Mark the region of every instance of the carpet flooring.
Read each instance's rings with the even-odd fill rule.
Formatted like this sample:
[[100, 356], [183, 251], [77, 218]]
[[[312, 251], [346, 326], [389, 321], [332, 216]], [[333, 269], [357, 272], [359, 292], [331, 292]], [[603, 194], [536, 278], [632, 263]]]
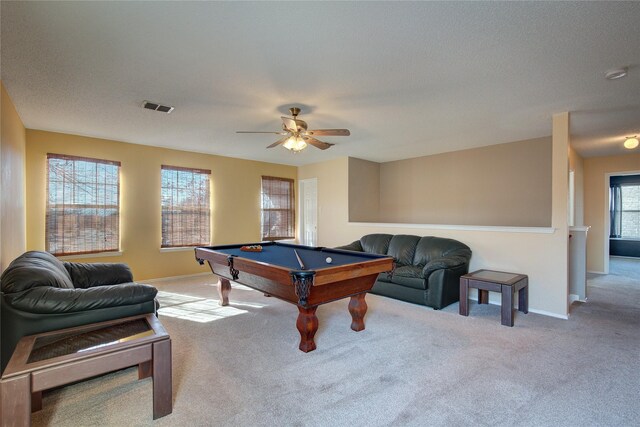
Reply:
[[33, 415], [33, 426], [461, 426], [636, 426], [640, 415], [640, 280], [633, 272], [629, 275], [589, 276], [587, 302], [573, 304], [569, 320], [516, 312], [514, 328], [500, 326], [500, 306], [471, 304], [470, 317], [458, 316], [458, 303], [439, 311], [374, 295], [367, 296], [366, 330], [357, 333], [351, 331], [346, 299], [322, 306], [317, 310], [320, 326], [316, 336], [317, 350], [304, 354], [297, 349], [299, 336], [295, 327], [296, 307], [241, 286], [233, 286], [228, 307], [218, 307], [214, 278], [207, 276], [156, 282], [162, 304], [159, 318], [173, 339], [173, 413], [153, 422], [151, 379], [138, 381], [135, 367], [44, 393], [43, 409]]

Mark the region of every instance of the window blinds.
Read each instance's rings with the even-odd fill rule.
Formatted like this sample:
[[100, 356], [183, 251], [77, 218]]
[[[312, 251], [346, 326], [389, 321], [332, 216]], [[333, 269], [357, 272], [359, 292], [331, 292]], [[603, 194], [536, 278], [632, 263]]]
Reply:
[[162, 240], [161, 247], [171, 247], [202, 246], [210, 244], [210, 170], [161, 165], [161, 180]]
[[48, 153], [47, 158], [47, 197], [45, 241], [46, 250], [56, 255], [68, 255], [115, 251], [119, 251], [119, 182], [120, 162]]
[[295, 216], [293, 179], [263, 176], [262, 181], [261, 201], [262, 209], [262, 240], [273, 240], [290, 239], [295, 238]]

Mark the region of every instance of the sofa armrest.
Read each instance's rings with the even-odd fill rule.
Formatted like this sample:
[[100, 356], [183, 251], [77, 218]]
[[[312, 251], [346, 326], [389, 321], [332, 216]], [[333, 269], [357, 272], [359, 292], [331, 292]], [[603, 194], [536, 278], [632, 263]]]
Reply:
[[149, 285], [133, 283], [99, 286], [86, 289], [69, 289], [49, 287], [37, 287], [21, 293], [5, 295], [5, 301], [15, 309], [31, 313], [46, 314], [67, 313], [144, 303], [148, 301], [153, 301], [157, 293], [157, 289]]
[[440, 269], [433, 271], [428, 280], [428, 287], [427, 304], [435, 309], [440, 309], [459, 300], [459, 287], [460, 277], [468, 272], [468, 266], [465, 264], [454, 267]]
[[360, 241], [358, 240], [357, 240], [347, 245], [341, 246], [334, 248], [335, 249], [347, 250], [354, 251], [362, 252], [364, 251]]
[[114, 285], [132, 282], [133, 278], [131, 270], [126, 264], [118, 263], [82, 263], [64, 262], [64, 265], [70, 276], [72, 282], [75, 288], [90, 288], [95, 286]]
[[429, 277], [434, 271], [442, 269], [455, 269], [463, 266], [467, 266], [468, 262], [467, 258], [459, 256], [449, 256], [432, 260], [425, 265], [422, 272], [424, 278], [428, 279]]

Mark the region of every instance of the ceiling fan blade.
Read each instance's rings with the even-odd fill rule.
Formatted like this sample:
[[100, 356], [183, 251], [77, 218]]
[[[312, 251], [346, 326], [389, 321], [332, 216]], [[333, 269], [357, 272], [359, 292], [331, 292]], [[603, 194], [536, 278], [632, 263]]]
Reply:
[[285, 131], [280, 131], [276, 132], [272, 131], [236, 131], [236, 133], [261, 133], [272, 134], [285, 135], [289, 133]]
[[295, 133], [299, 132], [297, 121], [291, 118], [285, 116], [281, 116], [281, 118], [286, 129], [290, 130], [290, 131]]
[[318, 129], [316, 130], [310, 130], [306, 131], [307, 135], [320, 136], [349, 136], [351, 132], [347, 129]]
[[266, 147], [267, 148], [273, 148], [282, 144], [286, 142], [289, 138], [288, 134], [287, 136], [284, 137], [280, 139], [274, 143]]
[[303, 138], [305, 142], [312, 145], [317, 148], [322, 149], [320, 150], [325, 150], [336, 144], [328, 143], [324, 142], [308, 136], [304, 136]]

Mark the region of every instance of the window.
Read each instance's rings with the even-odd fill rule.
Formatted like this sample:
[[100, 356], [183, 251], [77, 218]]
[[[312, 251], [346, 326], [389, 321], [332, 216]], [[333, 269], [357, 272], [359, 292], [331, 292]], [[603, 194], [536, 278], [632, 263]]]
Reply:
[[612, 176], [610, 180], [610, 238], [636, 239], [640, 239], [640, 174], [630, 175]]
[[290, 239], [295, 238], [294, 225], [295, 214], [294, 203], [294, 193], [293, 180], [291, 179], [263, 176], [262, 181], [261, 201], [262, 211], [262, 240], [269, 240]]
[[640, 185], [621, 185], [621, 237], [623, 238], [640, 239]]
[[48, 167], [47, 180], [47, 199], [45, 240], [46, 250], [55, 255], [64, 255], [119, 251], [119, 182], [120, 162], [55, 154], [47, 154]]
[[210, 244], [210, 170], [195, 169], [162, 165], [161, 170], [162, 239], [161, 248], [171, 247], [202, 246]]

